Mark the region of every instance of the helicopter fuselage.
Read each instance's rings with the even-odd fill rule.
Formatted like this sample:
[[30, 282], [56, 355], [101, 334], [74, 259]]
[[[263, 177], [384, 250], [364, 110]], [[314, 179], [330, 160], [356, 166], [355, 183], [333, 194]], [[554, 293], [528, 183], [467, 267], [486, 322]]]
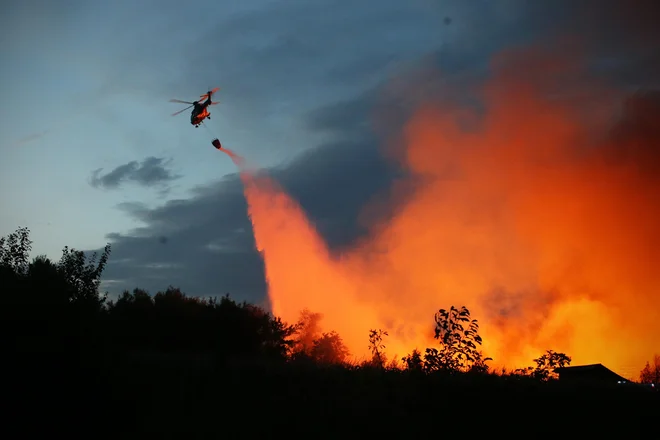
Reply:
[[[192, 102], [188, 101], [184, 101], [177, 99], [171, 99], [170, 102], [189, 104], [189, 106], [171, 115], [175, 116], [193, 107], [190, 116], [190, 120], [191, 124], [197, 127], [206, 119], [210, 119], [210, 113], [208, 110], [208, 106], [218, 104], [218, 102], [212, 102], [212, 95], [220, 89], [217, 87], [200, 96], [201, 98]], [[202, 99], [206, 99], [203, 102]]]
[[191, 113], [191, 124], [197, 127], [202, 123], [204, 119], [210, 119], [210, 113], [206, 108], [212, 103], [210, 98], [202, 104], [196, 104], [194, 108]]

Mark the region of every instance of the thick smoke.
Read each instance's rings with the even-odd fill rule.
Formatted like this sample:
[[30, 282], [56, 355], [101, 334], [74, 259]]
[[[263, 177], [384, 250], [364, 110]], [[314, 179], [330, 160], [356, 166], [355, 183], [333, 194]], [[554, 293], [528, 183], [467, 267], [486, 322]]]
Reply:
[[660, 284], [655, 273], [660, 264], [660, 179], [657, 174], [660, 118], [658, 92], [639, 93], [621, 102], [622, 93], [596, 80], [575, 55], [565, 50], [562, 56], [523, 50], [499, 55], [492, 62], [492, 76], [480, 92], [483, 107], [478, 111], [456, 102], [422, 102], [408, 121], [396, 154], [415, 182], [412, 192], [408, 180], [394, 184], [406, 188], [407, 200], [388, 222], [373, 227], [371, 236], [341, 255], [332, 255], [299, 206], [271, 180], [244, 173], [247, 199], [258, 248], [264, 255], [270, 299], [275, 313], [293, 323], [303, 308], [323, 314], [323, 329], [339, 331], [353, 354], [366, 357], [369, 328], [388, 328], [387, 352], [400, 357], [413, 349], [432, 345], [433, 313], [442, 307], [466, 305], [481, 324], [485, 352], [499, 365], [522, 366], [548, 348], [567, 352], [578, 363], [601, 362], [626, 374], [634, 374], [656, 347], [660, 328]]

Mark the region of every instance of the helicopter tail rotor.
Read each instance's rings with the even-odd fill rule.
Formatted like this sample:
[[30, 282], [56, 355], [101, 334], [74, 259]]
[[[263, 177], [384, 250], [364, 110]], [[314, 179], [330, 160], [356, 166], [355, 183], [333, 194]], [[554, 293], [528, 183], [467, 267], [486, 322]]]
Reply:
[[209, 98], [221, 88], [217, 87], [213, 89], [210, 89], [206, 94], [200, 95], [200, 97], [203, 101], [204, 100]]

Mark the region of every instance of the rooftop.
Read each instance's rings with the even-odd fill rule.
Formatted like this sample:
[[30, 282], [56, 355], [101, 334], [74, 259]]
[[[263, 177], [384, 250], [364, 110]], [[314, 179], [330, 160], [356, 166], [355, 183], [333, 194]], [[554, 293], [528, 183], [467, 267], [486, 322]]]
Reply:
[[602, 376], [604, 374], [610, 377], [614, 380], [629, 382], [630, 380], [625, 378], [599, 363], [597, 364], [593, 364], [576, 366], [572, 366], [557, 368], [553, 371], [561, 375], [563, 373], [586, 375], [593, 373], [598, 374]]

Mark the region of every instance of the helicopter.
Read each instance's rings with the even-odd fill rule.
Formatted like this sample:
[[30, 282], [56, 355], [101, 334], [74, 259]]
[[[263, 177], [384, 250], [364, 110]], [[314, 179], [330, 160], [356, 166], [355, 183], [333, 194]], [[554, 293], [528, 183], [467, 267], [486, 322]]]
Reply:
[[210, 113], [207, 108], [209, 106], [218, 104], [218, 102], [212, 102], [211, 96], [220, 89], [217, 87], [208, 91], [206, 94], [200, 95], [200, 99], [193, 102], [184, 101], [176, 99], [171, 99], [170, 102], [190, 104], [190, 106], [171, 115], [175, 116], [192, 107], [194, 107], [191, 113], [191, 117], [190, 121], [197, 129], [201, 123], [206, 119], [210, 119]]

